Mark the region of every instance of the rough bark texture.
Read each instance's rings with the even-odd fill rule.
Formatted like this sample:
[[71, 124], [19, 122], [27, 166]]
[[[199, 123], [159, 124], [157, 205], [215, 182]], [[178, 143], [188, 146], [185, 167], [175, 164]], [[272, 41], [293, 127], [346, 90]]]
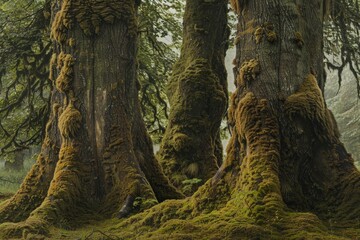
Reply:
[[151, 141], [146, 131], [141, 115], [137, 96], [138, 86], [136, 79], [136, 23], [135, 18], [136, 6], [133, 0], [111, 1], [91, 1], [63, 0], [53, 2], [52, 36], [56, 47], [51, 63], [51, 72], [50, 77], [54, 82], [54, 89], [52, 95], [52, 111], [48, 125], [46, 136], [39, 159], [24, 181], [19, 191], [11, 199], [0, 206], [0, 222], [23, 222], [17, 223], [5, 223], [0, 226], [2, 237], [25, 237], [32, 232], [45, 233], [49, 224], [64, 228], [72, 228], [81, 221], [81, 214], [90, 214], [96, 211], [106, 216], [113, 215], [124, 217], [133, 212], [150, 207], [159, 201], [171, 198], [182, 198], [181, 194], [172, 187], [162, 171], [154, 156]]
[[[269, 1], [265, 3], [258, 1], [251, 1], [242, 7], [241, 15], [238, 26], [238, 50], [236, 60], [237, 90], [232, 98], [232, 104], [235, 114], [231, 121], [236, 126], [238, 120], [234, 106], [238, 106], [245, 96], [251, 93], [258, 99], [263, 99], [268, 102], [268, 107], [278, 126], [280, 143], [278, 169], [282, 198], [286, 206], [296, 211], [309, 211], [324, 219], [336, 218], [337, 221], [346, 219], [356, 221], [360, 209], [355, 207], [360, 201], [360, 192], [358, 188], [360, 181], [359, 173], [353, 165], [353, 161], [340, 142], [336, 123], [331, 113], [326, 107], [323, 97], [324, 78], [323, 73], [322, 35], [324, 1], [289, 1], [285, 3], [280, 1]], [[240, 151], [244, 152], [248, 147], [248, 139], [236, 131]], [[353, 210], [353, 214], [348, 213]]]
[[227, 27], [227, 1], [214, 1], [192, 0], [186, 2], [184, 21], [183, 43], [179, 61], [175, 64], [173, 74], [169, 82], [168, 92], [171, 108], [168, 126], [164, 135], [158, 156], [165, 172], [176, 186], [181, 186], [184, 179], [197, 178], [204, 182], [212, 176], [217, 170], [222, 161], [222, 150], [219, 132], [220, 124], [225, 112], [227, 103], [227, 90], [226, 71], [224, 65], [224, 61], [229, 31]]

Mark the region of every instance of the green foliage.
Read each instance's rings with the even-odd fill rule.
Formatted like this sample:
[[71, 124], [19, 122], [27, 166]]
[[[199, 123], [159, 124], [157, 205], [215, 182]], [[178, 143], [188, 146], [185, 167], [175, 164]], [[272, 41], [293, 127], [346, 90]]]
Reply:
[[42, 139], [44, 132], [44, 127], [49, 110], [48, 104], [50, 85], [47, 80], [48, 72], [48, 64], [51, 53], [51, 44], [47, 36], [48, 34], [47, 27], [50, 19], [45, 17], [44, 12], [49, 6], [49, 1], [21, 0], [14, 1], [0, 1], [0, 109], [0, 154], [9, 153], [18, 150], [25, 149], [30, 145], [39, 143]]
[[178, 50], [180, 46], [182, 34], [181, 22], [184, 6], [184, 1], [174, 1], [158, 0], [154, 1], [144, 0], [140, 6], [139, 13], [139, 30], [140, 37], [138, 58], [139, 70], [139, 80], [141, 85], [140, 94], [140, 100], [146, 125], [152, 137], [155, 142], [160, 142], [162, 136], [165, 130], [168, 116], [168, 102], [165, 93], [165, 87], [172, 70], [173, 65], [177, 59], [179, 54]]

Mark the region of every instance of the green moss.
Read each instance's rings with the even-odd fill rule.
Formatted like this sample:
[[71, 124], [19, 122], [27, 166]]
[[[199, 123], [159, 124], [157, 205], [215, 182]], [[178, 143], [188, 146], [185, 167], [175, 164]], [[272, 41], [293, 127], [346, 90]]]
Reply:
[[304, 44], [304, 40], [301, 33], [300, 32], [296, 32], [294, 33], [294, 37], [293, 39], [296, 45], [300, 48], [302, 48]]
[[[217, 130], [221, 121], [221, 117], [225, 110], [226, 96], [219, 79], [212, 69], [208, 60], [204, 59], [196, 59], [189, 63], [183, 72], [176, 72], [171, 81], [170, 87], [172, 92], [170, 98], [172, 109], [169, 121], [169, 125], [163, 139], [159, 154], [159, 159], [165, 172], [177, 186], [181, 189], [184, 178], [198, 178], [205, 181], [213, 175], [217, 168], [217, 160], [214, 154], [215, 150], [215, 139], [217, 135]], [[179, 62], [186, 65], [186, 62]]]
[[[63, 0], [60, 11], [55, 16], [51, 30], [51, 37], [60, 43], [65, 43], [67, 39], [67, 31], [71, 29], [74, 24], [79, 24], [85, 35], [90, 36], [95, 34], [99, 34], [101, 25], [104, 24], [113, 24], [117, 20], [124, 21], [128, 27], [129, 36], [134, 36], [136, 33], [135, 6], [134, 1], [126, 0], [117, 1], [113, 0], [109, 1], [104, 1], [98, 0], [94, 1], [86, 0], [88, 1], [72, 0]], [[69, 41], [70, 46], [72, 45]]]
[[261, 27], [260, 27], [256, 28], [256, 29], [254, 33], [256, 44], [259, 44], [261, 41], [263, 37], [264, 31], [265, 30]]
[[325, 141], [337, 135], [337, 130], [333, 127], [333, 123], [331, 119], [329, 113], [327, 109], [323, 98], [322, 93], [317, 83], [315, 76], [310, 73], [306, 78], [303, 83], [295, 94], [289, 96], [286, 100], [285, 105], [285, 109], [290, 118], [295, 119], [298, 115], [312, 122], [313, 126], [318, 126], [313, 129], [318, 139]]
[[182, 150], [186, 150], [193, 147], [192, 138], [183, 133], [175, 133], [173, 137], [173, 145], [175, 150], [180, 152]]
[[82, 117], [80, 112], [75, 108], [72, 102], [65, 108], [65, 109], [59, 118], [59, 122], [58, 124], [61, 135], [66, 139], [74, 138], [77, 134], [81, 126], [82, 121]]
[[255, 29], [254, 34], [256, 44], [259, 44], [262, 40], [265, 35], [267, 41], [271, 43], [275, 42], [277, 39], [277, 35], [275, 31], [274, 30], [274, 25], [271, 23], [267, 22], [263, 24]]
[[260, 73], [261, 70], [259, 61], [256, 59], [252, 59], [248, 61], [246, 61], [241, 65], [239, 73], [237, 79], [237, 85], [240, 86], [245, 86], [245, 84], [249, 84], [256, 79], [256, 78]]
[[68, 41], [68, 45], [71, 47], [75, 47], [76, 43], [76, 40], [73, 38], [69, 38]]
[[276, 41], [277, 40], [277, 36], [275, 32], [276, 31], [269, 31], [266, 33], [266, 37], [268, 41], [272, 43]]
[[55, 80], [54, 73], [54, 68], [56, 67], [57, 63], [57, 54], [55, 53], [53, 53], [50, 60], [49, 67], [49, 79], [53, 81]]
[[60, 72], [56, 80], [56, 88], [61, 92], [68, 93], [71, 88], [71, 83], [73, 79], [73, 66], [75, 63], [75, 61], [71, 54], [65, 54], [62, 52], [58, 55], [57, 62], [57, 67], [60, 71]]

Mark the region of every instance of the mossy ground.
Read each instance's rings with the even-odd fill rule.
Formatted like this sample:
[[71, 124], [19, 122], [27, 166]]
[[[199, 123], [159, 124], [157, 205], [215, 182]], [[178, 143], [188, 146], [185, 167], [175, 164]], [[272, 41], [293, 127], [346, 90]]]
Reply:
[[[193, 239], [287, 239], [359, 239], [360, 233], [360, 228], [340, 228], [323, 223], [314, 215], [309, 213], [290, 213], [284, 218], [276, 218], [272, 222], [259, 225], [249, 218], [238, 216], [237, 210], [228, 208], [214, 211], [191, 218], [190, 216], [179, 218], [170, 219], [161, 225], [149, 225], [144, 221], [160, 209], [165, 209], [167, 205], [173, 205], [174, 201], [167, 201], [144, 212], [127, 219], [111, 219], [90, 222], [76, 230], [69, 230], [59, 229], [52, 227], [49, 235], [44, 239], [155, 239], [175, 239], [173, 240]], [[181, 199], [175, 201], [181, 203]]]

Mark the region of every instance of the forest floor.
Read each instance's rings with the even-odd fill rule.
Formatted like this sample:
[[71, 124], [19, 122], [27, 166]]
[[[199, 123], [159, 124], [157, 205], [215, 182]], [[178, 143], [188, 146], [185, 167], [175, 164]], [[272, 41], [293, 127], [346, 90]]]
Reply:
[[[212, 239], [243, 239], [236, 233], [237, 238], [229, 237], [218, 238], [220, 235], [224, 236], [228, 235], [226, 228], [223, 224], [229, 221], [233, 223], [238, 221], [235, 219], [222, 220], [218, 218], [212, 221], [217, 221], [216, 228], [207, 227], [205, 223], [207, 218], [217, 216], [209, 214], [196, 219], [191, 219], [177, 222], [175, 218], [173, 222], [165, 223], [165, 231], [157, 232], [156, 228], [149, 226], [143, 226], [136, 228], [137, 223], [128, 219], [119, 219], [115, 218], [109, 219], [104, 219], [94, 214], [88, 217], [82, 218], [82, 222], [77, 225], [76, 229], [62, 229], [53, 227], [49, 229], [49, 235], [46, 237], [34, 235], [26, 239], [52, 239], [85, 240], [136, 240], [141, 239], [152, 240], [166, 240], [179, 239], [183, 240]], [[26, 164], [24, 170], [19, 172], [5, 170], [0, 163], [0, 203], [11, 197], [19, 187], [31, 164]], [[340, 229], [330, 228], [330, 233], [327, 225], [327, 230], [323, 232], [324, 237], [317, 235], [316, 238], [311, 237], [293, 238], [287, 238], [274, 232], [275, 236], [268, 235], [270, 231], [264, 231], [264, 238], [245, 238], [248, 239], [302, 239], [306, 240], [317, 239], [322, 239], [326, 240], [331, 239], [345, 239], [360, 240], [360, 229]], [[241, 232], [240, 235], [244, 232], [255, 230], [252, 225], [246, 225], [241, 221], [230, 227], [231, 232]], [[298, 231], [306, 231], [308, 226], [297, 226], [297, 230], [289, 234], [295, 236]], [[145, 216], [147, 213], [140, 213], [139, 215], [132, 218], [138, 220]], [[126, 222], [132, 222], [134, 226], [127, 224], [123, 224]], [[157, 237], [157, 233], [161, 233], [161, 237]], [[162, 209], [159, 205], [156, 209]], [[343, 236], [355, 236], [349, 238]], [[203, 235], [199, 234], [203, 231]]]

